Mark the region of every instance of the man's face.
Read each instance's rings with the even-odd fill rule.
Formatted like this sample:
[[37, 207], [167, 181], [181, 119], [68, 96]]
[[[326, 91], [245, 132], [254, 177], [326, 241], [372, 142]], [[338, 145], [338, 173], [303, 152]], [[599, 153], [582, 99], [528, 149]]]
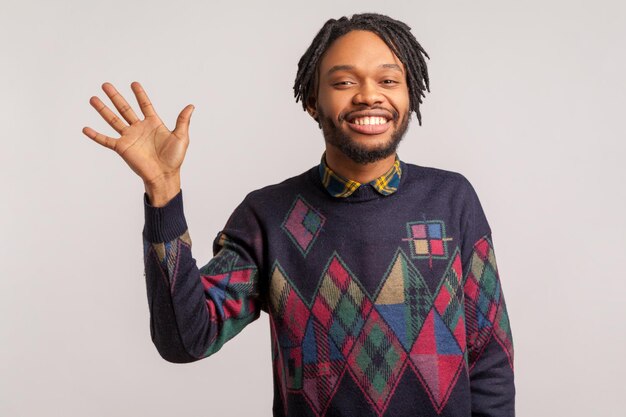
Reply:
[[319, 65], [317, 96], [309, 102], [308, 109], [311, 114], [319, 118], [327, 146], [333, 146], [355, 162], [362, 164], [378, 161], [395, 153], [397, 147], [408, 127], [410, 119], [409, 107], [410, 101], [404, 66], [384, 42], [374, 32], [354, 30], [339, 38], [327, 49]]

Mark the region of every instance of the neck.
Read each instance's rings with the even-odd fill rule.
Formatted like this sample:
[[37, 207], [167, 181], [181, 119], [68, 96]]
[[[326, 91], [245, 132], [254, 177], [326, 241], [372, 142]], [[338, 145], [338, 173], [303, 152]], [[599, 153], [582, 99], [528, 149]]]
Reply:
[[396, 155], [395, 153], [384, 159], [375, 162], [364, 164], [360, 164], [353, 161], [332, 145], [326, 146], [326, 163], [331, 170], [343, 177], [363, 184], [368, 183], [386, 173], [394, 164]]

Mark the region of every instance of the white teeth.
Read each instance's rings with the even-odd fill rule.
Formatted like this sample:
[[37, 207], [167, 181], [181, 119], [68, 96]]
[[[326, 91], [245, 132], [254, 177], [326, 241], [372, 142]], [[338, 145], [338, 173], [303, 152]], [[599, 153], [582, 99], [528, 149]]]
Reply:
[[378, 125], [387, 123], [387, 122], [386, 118], [382, 117], [359, 117], [361, 118], [357, 118], [352, 122], [358, 125]]

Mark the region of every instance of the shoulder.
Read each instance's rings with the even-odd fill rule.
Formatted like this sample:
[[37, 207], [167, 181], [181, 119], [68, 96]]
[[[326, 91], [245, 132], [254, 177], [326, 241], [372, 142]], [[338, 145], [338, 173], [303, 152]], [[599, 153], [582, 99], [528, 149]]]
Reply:
[[245, 196], [235, 208], [227, 221], [224, 229], [231, 233], [234, 231], [247, 231], [251, 233], [257, 233], [262, 226], [283, 203], [287, 196], [307, 183], [307, 176], [310, 170], [308, 170], [300, 174], [293, 176], [275, 184], [267, 185], [249, 192]]
[[259, 209], [263, 208], [270, 209], [277, 206], [284, 200], [289, 200], [289, 196], [296, 195], [311, 186], [310, 176], [315, 168], [313, 167], [297, 175], [295, 175], [277, 183], [264, 186], [260, 188], [248, 192], [241, 204], [249, 207], [253, 209]]
[[308, 181], [307, 177], [310, 173], [311, 169], [307, 169], [306, 171], [288, 178], [278, 183], [267, 185], [252, 191], [247, 194], [246, 199], [255, 200], [274, 197], [296, 189], [302, 188]]
[[470, 197], [472, 193], [475, 193], [474, 188], [471, 183], [465, 175], [456, 171], [428, 166], [424, 166], [410, 163], [405, 163], [407, 174], [407, 182], [410, 184], [418, 184], [433, 189], [441, 191], [446, 191], [452, 193], [457, 197]]
[[425, 191], [430, 201], [438, 201], [442, 210], [449, 210], [459, 217], [459, 226], [461, 231], [464, 248], [471, 248], [478, 239], [491, 234], [491, 229], [480, 199], [473, 184], [467, 176], [459, 172], [437, 168], [420, 166], [412, 164], [407, 164], [410, 175], [410, 181], [420, 184], [424, 184]]
[[411, 191], [404, 191], [411, 196], [425, 196], [428, 201], [439, 210], [449, 212], [461, 218], [461, 223], [467, 225], [472, 224], [482, 231], [489, 229], [480, 199], [474, 186], [467, 176], [459, 172], [445, 169], [410, 164], [406, 164], [408, 173], [407, 183], [405, 188]]

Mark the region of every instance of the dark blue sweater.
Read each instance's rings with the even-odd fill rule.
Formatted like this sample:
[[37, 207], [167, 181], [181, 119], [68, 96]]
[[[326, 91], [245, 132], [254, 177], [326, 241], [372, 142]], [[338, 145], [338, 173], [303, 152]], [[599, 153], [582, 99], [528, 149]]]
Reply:
[[163, 359], [176, 363], [191, 362], [213, 354], [264, 311], [269, 317], [272, 347], [275, 416], [514, 416], [513, 344], [507, 312], [497, 268], [490, 228], [473, 186], [459, 173], [401, 162], [402, 174], [397, 192], [384, 196], [365, 184], [347, 198], [331, 197], [322, 184], [317, 166], [293, 178], [249, 193], [213, 241], [214, 258], [199, 269], [191, 252], [191, 242], [183, 211], [182, 191], [164, 207], [154, 208], [144, 193], [145, 225], [143, 232], [145, 268], [152, 339]]

